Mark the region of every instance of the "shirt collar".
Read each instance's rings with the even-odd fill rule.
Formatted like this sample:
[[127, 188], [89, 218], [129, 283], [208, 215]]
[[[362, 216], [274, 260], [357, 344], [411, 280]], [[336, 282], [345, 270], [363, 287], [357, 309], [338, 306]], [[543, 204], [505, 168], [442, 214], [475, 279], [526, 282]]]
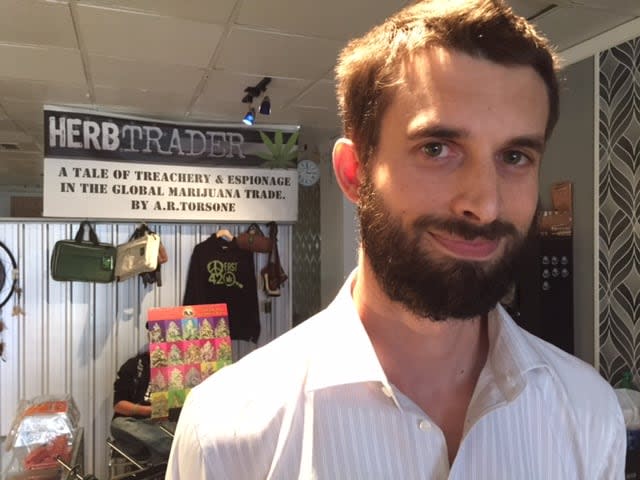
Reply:
[[[318, 317], [317, 328], [313, 330], [317, 336], [314, 342], [317, 346], [311, 355], [306, 384], [307, 391], [348, 384], [376, 381], [388, 387], [389, 383], [378, 359], [372, 344], [357, 312], [351, 293], [357, 270], [354, 270], [347, 279], [335, 299]], [[525, 374], [530, 370], [547, 366], [547, 363], [536, 347], [531, 336], [519, 327], [502, 307], [499, 305], [489, 313], [488, 324], [490, 346], [486, 365], [481, 375], [482, 382], [496, 384], [505, 399], [511, 400], [521, 391], [526, 383]]]
[[506, 400], [513, 400], [525, 386], [527, 382], [527, 372], [540, 368], [548, 368], [548, 363], [541, 354], [536, 344], [538, 340], [518, 326], [502, 306], [498, 304], [489, 314], [489, 351], [486, 364], [478, 383], [480, 388], [483, 380], [488, 381], [493, 380]]
[[356, 274], [355, 269], [349, 276], [333, 301], [318, 317], [317, 327], [314, 331], [318, 337], [313, 341], [319, 348], [315, 348], [311, 358], [307, 376], [306, 391], [341, 385], [364, 382], [377, 381], [387, 384], [387, 380], [368, 335], [361, 321], [353, 301], [351, 290]]

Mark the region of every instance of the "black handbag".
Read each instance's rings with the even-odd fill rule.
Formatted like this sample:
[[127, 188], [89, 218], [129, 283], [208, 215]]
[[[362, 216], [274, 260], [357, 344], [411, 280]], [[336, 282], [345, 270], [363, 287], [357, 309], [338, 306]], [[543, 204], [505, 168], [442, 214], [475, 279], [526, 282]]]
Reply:
[[269, 237], [264, 235], [258, 224], [252, 223], [247, 229], [246, 231], [239, 234], [236, 239], [238, 246], [242, 249], [258, 253], [266, 253], [271, 252], [273, 245], [273, 240]]
[[[107, 283], [113, 282], [116, 254], [116, 248], [113, 244], [100, 243], [94, 230], [88, 221], [83, 221], [80, 225], [74, 240], [61, 240], [56, 242], [51, 257], [51, 275], [54, 280], [61, 281], [73, 281]], [[89, 240], [84, 240], [84, 230], [88, 231]]]
[[263, 278], [263, 287], [266, 295], [275, 297], [281, 294], [280, 289], [281, 285], [285, 283], [288, 277], [281, 265], [277, 244], [277, 224], [274, 222], [269, 222], [269, 237], [272, 241], [272, 248], [269, 253], [267, 265], [260, 271]]

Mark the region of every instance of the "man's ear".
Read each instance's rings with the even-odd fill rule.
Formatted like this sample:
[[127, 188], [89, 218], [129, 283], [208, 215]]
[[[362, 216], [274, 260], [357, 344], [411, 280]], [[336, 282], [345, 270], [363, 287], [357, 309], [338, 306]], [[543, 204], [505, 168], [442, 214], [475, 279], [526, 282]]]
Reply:
[[333, 166], [337, 181], [345, 196], [353, 203], [357, 203], [359, 197], [358, 192], [360, 181], [359, 171], [360, 167], [359, 159], [354, 145], [352, 141], [346, 138], [341, 138], [336, 141], [333, 150]]

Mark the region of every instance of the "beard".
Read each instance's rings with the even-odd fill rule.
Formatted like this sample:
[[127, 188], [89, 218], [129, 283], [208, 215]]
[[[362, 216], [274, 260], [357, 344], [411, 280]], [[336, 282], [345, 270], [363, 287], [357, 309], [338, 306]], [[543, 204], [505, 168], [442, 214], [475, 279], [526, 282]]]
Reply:
[[[415, 315], [435, 321], [450, 319], [470, 319], [487, 314], [503, 298], [513, 285], [516, 273], [523, 263], [529, 243], [536, 236], [536, 221], [532, 222], [527, 232], [521, 233], [513, 224], [497, 220], [485, 225], [478, 225], [462, 220], [426, 215], [416, 218], [408, 228], [403, 227], [400, 217], [392, 213], [372, 184], [367, 174], [359, 191], [358, 212], [363, 250], [384, 293], [393, 301], [398, 302]], [[472, 261], [445, 257], [441, 254], [437, 257], [423, 246], [422, 237], [429, 234], [429, 229], [446, 232], [468, 240], [480, 238], [490, 240], [505, 239], [505, 248], [500, 258], [489, 261]]]

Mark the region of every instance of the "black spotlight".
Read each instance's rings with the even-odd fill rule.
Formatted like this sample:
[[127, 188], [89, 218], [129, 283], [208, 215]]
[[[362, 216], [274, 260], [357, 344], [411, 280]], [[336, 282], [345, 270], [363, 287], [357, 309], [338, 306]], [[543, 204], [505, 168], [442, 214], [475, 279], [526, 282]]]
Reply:
[[[254, 98], [257, 98], [266, 92], [267, 85], [271, 82], [271, 77], [265, 77], [254, 86], [249, 86], [244, 89], [245, 94], [242, 99], [242, 103], [246, 103], [250, 105], [249, 109], [242, 120], [244, 124], [251, 126], [255, 123], [256, 111], [252, 105]], [[269, 97], [265, 95], [259, 107], [259, 112], [264, 115], [269, 115], [271, 110], [271, 105]]]
[[263, 115], [270, 115], [271, 107], [270, 99], [269, 96], [265, 96], [262, 101], [259, 108], [259, 113]]

